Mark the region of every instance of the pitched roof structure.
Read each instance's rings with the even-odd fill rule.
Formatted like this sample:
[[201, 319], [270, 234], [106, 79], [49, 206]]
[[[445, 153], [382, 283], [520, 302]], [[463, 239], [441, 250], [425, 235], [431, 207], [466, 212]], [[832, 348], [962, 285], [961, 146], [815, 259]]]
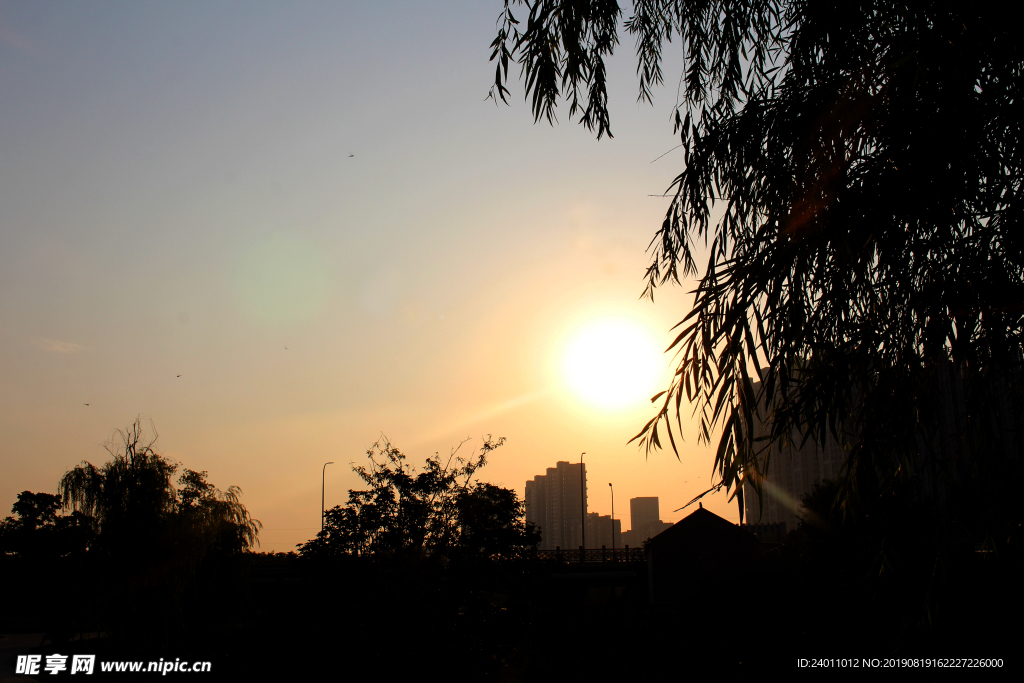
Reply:
[[685, 584], [685, 580], [697, 577], [730, 575], [750, 568], [760, 553], [759, 542], [754, 535], [735, 524], [701, 507], [648, 542], [648, 574], [651, 602], [670, 602], [678, 592], [678, 587]]

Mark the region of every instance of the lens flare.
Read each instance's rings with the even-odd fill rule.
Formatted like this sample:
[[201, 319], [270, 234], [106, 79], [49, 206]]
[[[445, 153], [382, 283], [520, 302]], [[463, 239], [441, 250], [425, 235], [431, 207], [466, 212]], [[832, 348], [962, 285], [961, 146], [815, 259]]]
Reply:
[[241, 256], [235, 268], [234, 278], [235, 290], [242, 308], [250, 318], [265, 323], [285, 323], [304, 322], [313, 318], [319, 313], [325, 301], [329, 283], [327, 263], [322, 253], [310, 242], [294, 234], [278, 233], [255, 244]]

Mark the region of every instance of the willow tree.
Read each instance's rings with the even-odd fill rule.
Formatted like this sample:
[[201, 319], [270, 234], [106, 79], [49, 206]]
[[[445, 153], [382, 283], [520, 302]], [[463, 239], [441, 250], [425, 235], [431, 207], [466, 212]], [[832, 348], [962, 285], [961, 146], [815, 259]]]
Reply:
[[98, 525], [100, 549], [118, 554], [168, 549], [170, 543], [186, 543], [194, 553], [201, 555], [213, 549], [240, 552], [256, 545], [260, 523], [252, 518], [239, 499], [241, 489], [233, 486], [223, 492], [205, 480], [208, 473], [185, 469], [178, 481], [180, 489], [175, 487], [173, 477], [179, 466], [153, 449], [158, 435], [147, 436], [139, 418], [125, 430], [117, 430], [114, 437], [104, 445], [113, 458], [98, 468], [87, 461], [65, 473], [58, 486], [64, 507], [94, 519]]
[[176, 509], [177, 500], [173, 480], [177, 465], [157, 453], [153, 447], [157, 436], [147, 437], [139, 419], [124, 430], [120, 430], [104, 445], [112, 458], [99, 467], [85, 461], [65, 473], [59, 484], [58, 490], [65, 508], [88, 516], [95, 520], [99, 530], [98, 545], [102, 552], [118, 554], [127, 553], [137, 556], [150, 553], [164, 539]]
[[[658, 412], [636, 437], [648, 449], [677, 445], [684, 399], [693, 403], [702, 442], [717, 441], [716, 482], [742, 499], [742, 482], [757, 484], [766, 472], [768, 447], [789, 440], [837, 438], [847, 451], [839, 500], [849, 513], [876, 498], [914, 487], [927, 470], [930, 495], [968, 486], [981, 506], [992, 506], [1019, 473], [1024, 407], [1020, 378], [1024, 335], [1024, 237], [1020, 232], [1024, 47], [1000, 6], [982, 1], [821, 3], [804, 0], [636, 0], [628, 20], [614, 0], [506, 0], [492, 47], [496, 73], [491, 95], [507, 102], [508, 66], [518, 64], [535, 120], [553, 121], [560, 98], [597, 138], [611, 134], [605, 62], [619, 42], [620, 29], [636, 42], [639, 99], [649, 101], [663, 79], [662, 53], [671, 42], [681, 46], [685, 63], [674, 121], [682, 152], [682, 169], [670, 185], [671, 204], [653, 240], [644, 293], [652, 299], [658, 287], [698, 276], [693, 307], [680, 322], [672, 348], [680, 358], [672, 383], [654, 399]], [[762, 419], [770, 425], [768, 438], [756, 437]]]
[[[112, 458], [99, 467], [86, 461], [65, 473], [59, 484], [60, 499], [66, 509], [92, 520], [98, 532], [89, 554], [95, 578], [93, 591], [101, 595], [106, 625], [130, 637], [166, 637], [177, 629], [197, 627], [186, 613], [196, 608], [195, 597], [204, 574], [213, 573], [218, 559], [233, 556], [254, 546], [261, 526], [238, 499], [242, 491], [234, 486], [223, 492], [206, 481], [207, 473], [185, 469], [174, 485], [174, 477], [179, 465], [157, 452], [154, 447], [157, 436], [154, 428], [149, 435], [138, 419], [125, 430], [118, 430], [105, 445]], [[154, 603], [163, 607], [153, 610]]]

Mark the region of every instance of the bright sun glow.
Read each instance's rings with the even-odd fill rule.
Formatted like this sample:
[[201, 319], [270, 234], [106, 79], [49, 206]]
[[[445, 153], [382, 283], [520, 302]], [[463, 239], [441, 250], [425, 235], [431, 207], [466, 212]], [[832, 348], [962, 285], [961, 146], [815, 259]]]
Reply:
[[646, 400], [655, 392], [662, 362], [661, 353], [653, 337], [643, 325], [630, 319], [617, 317], [598, 319], [579, 328], [568, 340], [562, 358], [562, 374], [569, 388], [580, 398], [593, 406], [606, 410], [624, 409]]

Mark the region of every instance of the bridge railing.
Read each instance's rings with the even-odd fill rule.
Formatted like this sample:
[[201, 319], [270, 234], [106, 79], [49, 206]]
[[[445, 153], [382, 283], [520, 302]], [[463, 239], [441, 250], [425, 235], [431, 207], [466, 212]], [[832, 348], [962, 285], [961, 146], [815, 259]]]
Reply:
[[552, 549], [540, 549], [528, 551], [525, 556], [540, 560], [563, 562], [609, 563], [638, 562], [645, 562], [645, 556], [642, 548], [632, 548], [626, 546], [622, 548], [613, 549], [604, 547], [597, 549], [563, 549], [559, 547]]

